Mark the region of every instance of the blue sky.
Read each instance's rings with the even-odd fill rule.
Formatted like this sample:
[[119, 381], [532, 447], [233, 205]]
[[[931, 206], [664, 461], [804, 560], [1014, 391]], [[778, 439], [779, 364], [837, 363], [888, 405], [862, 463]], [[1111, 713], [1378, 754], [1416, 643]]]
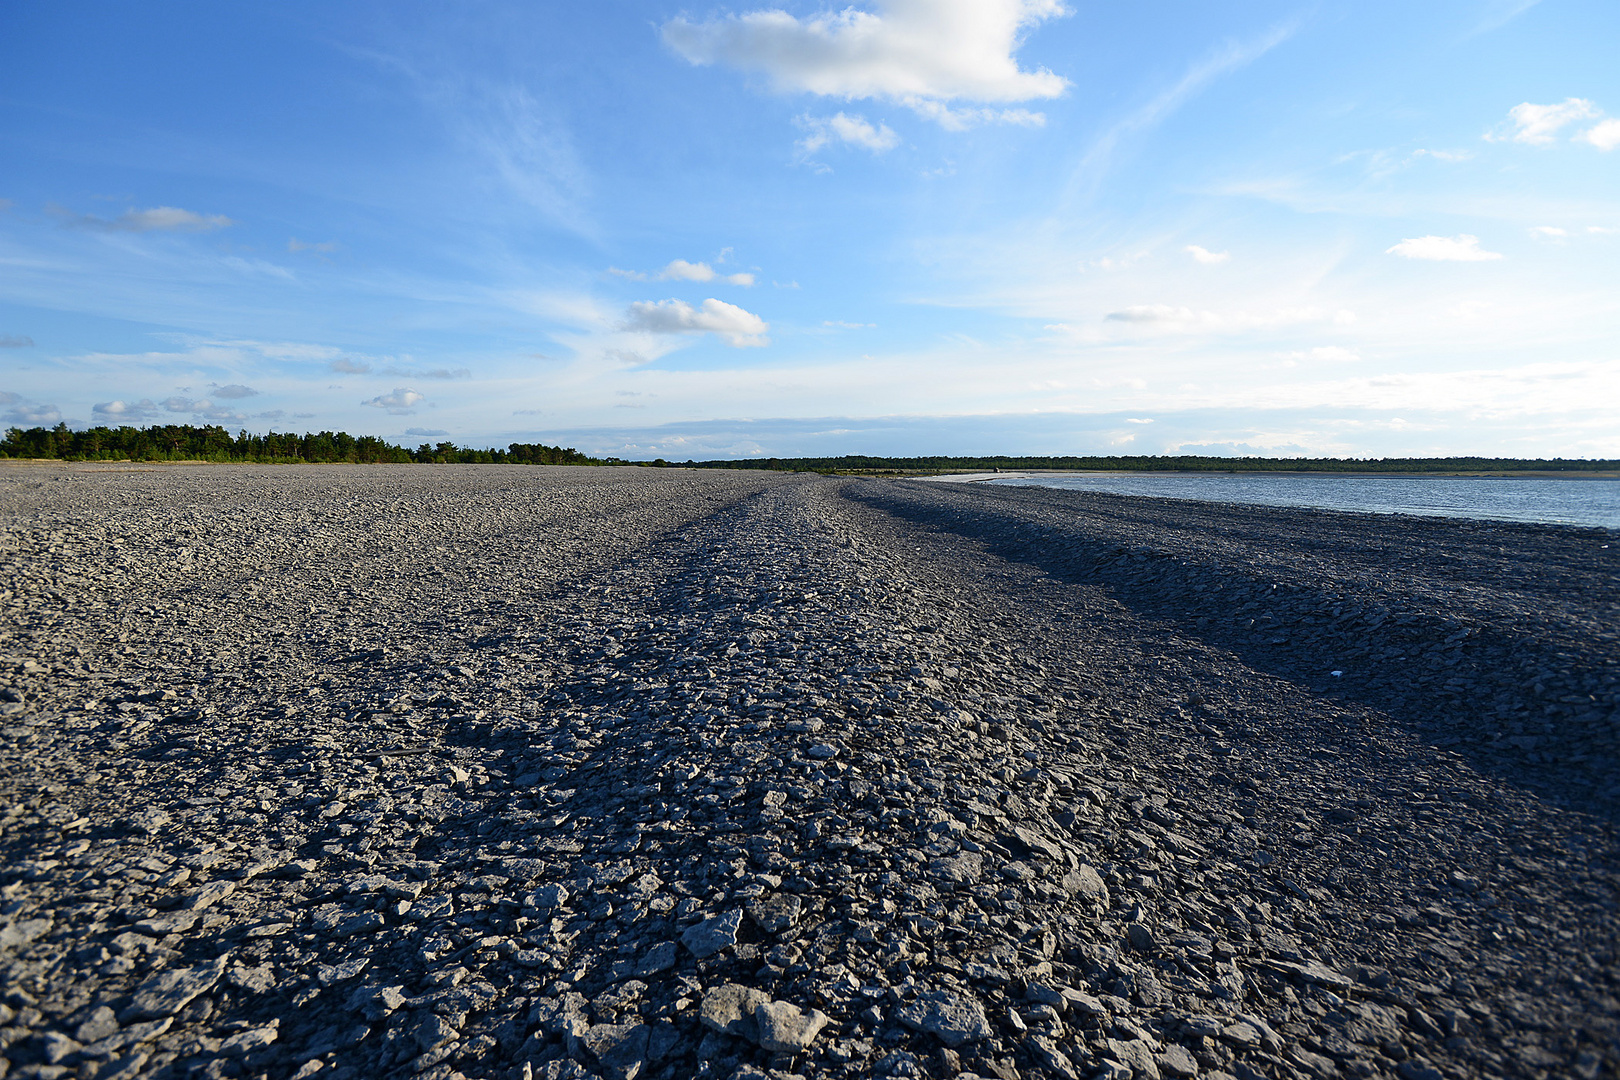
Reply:
[[1620, 7], [1607, 0], [1081, 4], [1042, 0], [861, 0], [853, 6], [503, 3], [23, 3], [0, 13], [0, 423], [216, 422], [252, 430], [336, 430], [484, 445], [543, 440], [636, 459], [854, 453], [1233, 453], [1620, 457]]

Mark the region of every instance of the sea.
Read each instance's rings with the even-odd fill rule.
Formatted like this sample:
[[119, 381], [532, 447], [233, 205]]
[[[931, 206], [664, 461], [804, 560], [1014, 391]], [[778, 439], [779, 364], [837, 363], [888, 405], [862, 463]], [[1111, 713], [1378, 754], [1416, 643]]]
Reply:
[[1546, 523], [1620, 529], [1620, 479], [1574, 479], [1328, 475], [1095, 473], [1045, 476], [1009, 476], [983, 480], [996, 485], [1026, 485], [1140, 496], [1398, 514]]

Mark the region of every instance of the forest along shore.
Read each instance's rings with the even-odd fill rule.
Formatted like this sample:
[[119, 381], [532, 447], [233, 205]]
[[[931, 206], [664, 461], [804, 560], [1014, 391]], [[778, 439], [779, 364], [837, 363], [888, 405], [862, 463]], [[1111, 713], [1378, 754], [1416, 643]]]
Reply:
[[0, 472], [0, 699], [0, 1077], [528, 1077], [1316, 1077], [1615, 1076], [1617, 1065], [1615, 782], [1616, 567], [1612, 533], [1197, 504], [1041, 490], [714, 471], [456, 466], [217, 467], [106, 474], [63, 467]]

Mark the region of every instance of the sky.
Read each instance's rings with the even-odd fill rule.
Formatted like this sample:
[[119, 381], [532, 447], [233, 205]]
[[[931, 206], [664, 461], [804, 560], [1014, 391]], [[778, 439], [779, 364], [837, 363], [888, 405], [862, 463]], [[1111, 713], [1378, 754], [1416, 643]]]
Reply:
[[630, 459], [871, 454], [1234, 454], [1356, 456], [1620, 457], [1620, 6], [1609, 0], [1198, 0], [1086, 3], [1051, 0], [859, 0], [850, 6], [620, 2], [97, 3], [17, 0], [0, 10], [0, 426], [219, 423], [234, 431], [343, 430], [406, 442], [547, 442]]

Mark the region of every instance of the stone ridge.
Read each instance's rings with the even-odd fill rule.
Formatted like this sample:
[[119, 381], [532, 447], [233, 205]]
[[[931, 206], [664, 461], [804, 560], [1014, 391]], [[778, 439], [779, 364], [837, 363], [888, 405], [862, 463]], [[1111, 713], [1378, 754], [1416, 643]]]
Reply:
[[170, 469], [108, 477], [65, 468], [0, 478], [9, 702], [0, 744], [0, 1077], [615, 1077], [1050, 1077], [1612, 1075], [1616, 1062], [1613, 835], [1607, 823], [1549, 804], [1535, 786], [1474, 762], [1362, 699], [1330, 696], [1154, 610], [1131, 610], [1118, 583], [1028, 558], [1030, 514], [1043, 515], [1044, 545], [1072, 552], [1117, 525], [1072, 504], [898, 484], [747, 473], [460, 466]]

